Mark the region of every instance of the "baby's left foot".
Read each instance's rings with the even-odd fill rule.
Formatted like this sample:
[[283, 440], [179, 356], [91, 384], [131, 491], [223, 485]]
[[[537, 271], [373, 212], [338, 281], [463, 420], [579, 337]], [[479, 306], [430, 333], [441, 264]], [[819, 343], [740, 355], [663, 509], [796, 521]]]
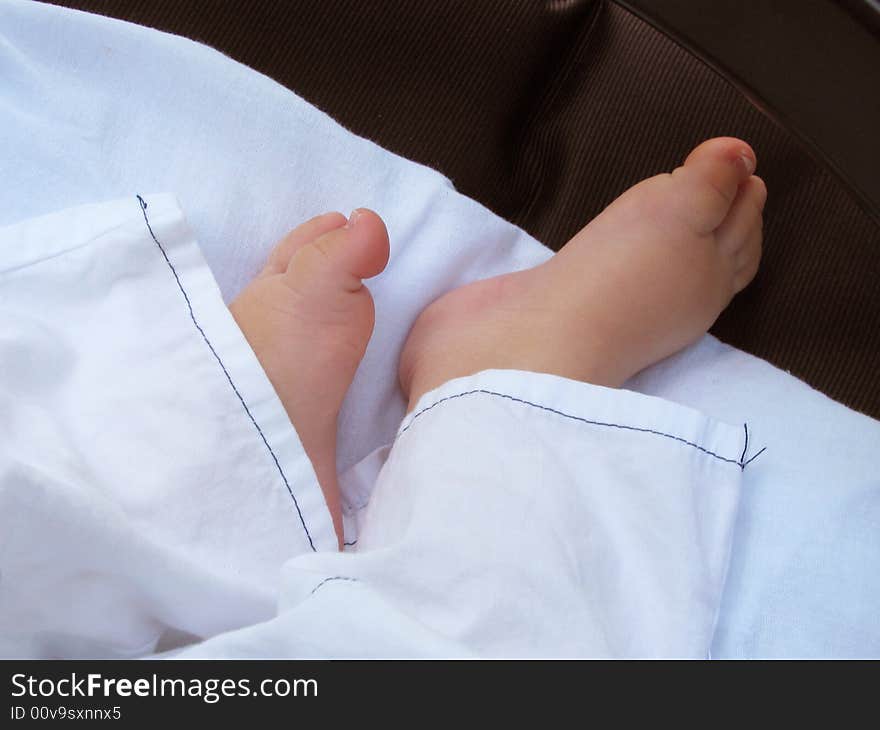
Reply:
[[374, 329], [373, 299], [361, 280], [378, 275], [386, 266], [390, 248], [386, 228], [378, 215], [364, 208], [354, 211], [348, 221], [341, 213], [330, 213], [311, 219], [288, 234], [273, 250], [264, 269], [230, 305], [231, 312], [265, 370], [289, 416], [314, 467], [330, 511], [338, 539], [342, 541], [341, 507], [336, 470], [336, 438], [338, 413]]

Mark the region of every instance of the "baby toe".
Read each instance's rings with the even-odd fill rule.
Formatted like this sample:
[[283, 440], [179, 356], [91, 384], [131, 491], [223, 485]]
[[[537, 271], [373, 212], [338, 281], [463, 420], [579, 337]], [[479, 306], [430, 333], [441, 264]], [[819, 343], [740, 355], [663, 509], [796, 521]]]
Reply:
[[386, 226], [380, 216], [373, 211], [365, 208], [359, 208], [352, 212], [347, 225], [349, 238], [342, 263], [350, 273], [362, 279], [374, 277], [381, 273], [387, 265], [390, 253], [390, 245]]
[[715, 238], [720, 250], [726, 255], [734, 258], [747, 242], [750, 234], [756, 229], [760, 230], [762, 223], [762, 213], [767, 195], [766, 186], [760, 178], [753, 176], [743, 183], [740, 187], [727, 215], [715, 231]]
[[298, 226], [283, 237], [275, 246], [270, 253], [265, 267], [260, 276], [280, 274], [286, 271], [294, 254], [303, 247], [311, 243], [321, 236], [345, 225], [348, 219], [340, 212], [330, 212], [315, 217]]
[[756, 157], [751, 147], [744, 142], [734, 138], [715, 138], [702, 143], [690, 153], [684, 164], [673, 173], [673, 178], [681, 182], [683, 203], [688, 206], [688, 215], [699, 233], [709, 233], [723, 222], [737, 197], [739, 187], [749, 179], [756, 167]]
[[387, 264], [389, 253], [389, 242], [386, 228], [380, 217], [372, 211], [365, 209], [356, 209], [345, 224], [321, 235], [308, 245], [299, 248], [291, 258], [285, 274], [288, 283], [301, 290], [323, 288], [353, 291], [360, 289], [362, 280], [379, 274]]
[[734, 293], [737, 293], [743, 289], [753, 280], [757, 273], [762, 255], [763, 232], [760, 226], [756, 226], [748, 234], [737, 258], [737, 268], [733, 279]]
[[763, 235], [762, 228], [763, 224], [762, 213], [767, 195], [766, 186], [760, 178], [753, 176], [742, 185], [727, 216], [716, 231], [715, 240], [720, 252], [729, 261], [733, 272], [734, 292], [740, 292], [756, 275], [761, 256]]

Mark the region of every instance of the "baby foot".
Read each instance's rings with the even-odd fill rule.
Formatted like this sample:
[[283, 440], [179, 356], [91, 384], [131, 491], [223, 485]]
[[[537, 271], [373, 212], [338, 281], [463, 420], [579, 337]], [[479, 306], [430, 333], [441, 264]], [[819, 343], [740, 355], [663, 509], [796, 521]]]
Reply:
[[272, 251], [264, 269], [230, 305], [231, 312], [265, 370], [289, 416], [314, 467], [332, 517], [338, 540], [342, 540], [341, 506], [336, 469], [337, 415], [374, 329], [373, 299], [361, 280], [378, 275], [387, 265], [389, 250], [388, 234], [380, 217], [367, 209], [358, 209], [347, 220], [341, 213], [329, 213], [309, 220], [285, 236]]
[[675, 171], [650, 178], [629, 189], [568, 242], [556, 256], [536, 268], [473, 283], [446, 294], [423, 311], [412, 329], [400, 358], [399, 380], [412, 408], [421, 395], [449, 379], [492, 368], [545, 372], [616, 388], [639, 371], [687, 346], [707, 331], [734, 296], [755, 277], [761, 255], [763, 207], [767, 196], [763, 181], [753, 175], [757, 161], [750, 147], [736, 138], [717, 138], [700, 144]]

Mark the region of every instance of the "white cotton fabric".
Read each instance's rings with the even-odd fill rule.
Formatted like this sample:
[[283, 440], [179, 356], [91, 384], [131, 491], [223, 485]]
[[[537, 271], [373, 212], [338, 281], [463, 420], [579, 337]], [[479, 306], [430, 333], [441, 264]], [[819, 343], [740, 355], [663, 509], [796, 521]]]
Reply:
[[[70, 206], [126, 197], [130, 206], [137, 192], [173, 191], [188, 217], [211, 271], [228, 302], [258, 268], [273, 241], [304, 218], [330, 209], [375, 208], [386, 219], [393, 244], [388, 271], [370, 283], [377, 305], [377, 329], [343, 410], [339, 467], [343, 470], [349, 542], [370, 527], [373, 506], [358, 510], [367, 503], [405, 409], [396, 389], [395, 364], [406, 330], [422, 307], [440, 293], [469, 281], [544, 261], [549, 252], [517, 229], [454, 191], [451, 183], [437, 173], [397, 157], [339, 127], [331, 119], [272, 81], [194, 42], [107, 19], [20, 0], [0, 1], [0, 226]], [[711, 418], [735, 425], [749, 422], [750, 454], [769, 448], [742, 473], [741, 497], [723, 603], [711, 649], [714, 656], [863, 656], [880, 654], [880, 478], [875, 465], [880, 444], [880, 423], [836, 404], [778, 369], [707, 337], [689, 349], [648, 370], [626, 386], [701, 410]], [[368, 612], [402, 611], [382, 585], [333, 580], [314, 593], [303, 610], [335, 595], [342, 602], [357, 601]], [[267, 599], [279, 590], [259, 580], [241, 594], [258, 596], [249, 610], [229, 610], [227, 622], [201, 623], [191, 617], [177, 630], [199, 636], [269, 617]], [[225, 312], [209, 306], [228, 335], [229, 357], [249, 364], [241, 390], [249, 406], [266, 398], [252, 355], [230, 334]], [[213, 397], [178, 371], [176, 388], [186, 419], [211, 419], [198, 410]], [[129, 605], [133, 616], [153, 616], [154, 633], [141, 632], [145, 646], [173, 624], [150, 592]], [[580, 384], [556, 406], [574, 413], [589, 412], [596, 390]], [[173, 359], [199, 341], [160, 339], [150, 357]], [[363, 638], [366, 653], [404, 653], [407, 644], [391, 642], [387, 634]], [[200, 568], [225, 574], [226, 553], [215, 554], [207, 541]], [[254, 641], [250, 651], [285, 645], [260, 632], [274, 623], [243, 630]], [[284, 586], [295, 584], [299, 560], [342, 560], [350, 556], [300, 557], [285, 569]], [[92, 464], [91, 440], [77, 438], [70, 458]], [[147, 533], [166, 537], [177, 529], [171, 517], [155, 527], [145, 520], [138, 526]], [[186, 482], [191, 503], [215, 485], [211, 478]], [[8, 564], [0, 565], [0, 601], [6, 601], [12, 589]], [[138, 652], [135, 637], [105, 647], [106, 653]], [[336, 644], [314, 644], [313, 654], [346, 652], [337, 635]], [[224, 452], [224, 437], [206, 436], [203, 451]], [[112, 505], [125, 496], [121, 482], [102, 493]], [[425, 652], [447, 653], [453, 645], [425, 640]], [[166, 590], [146, 571], [137, 585]], [[296, 598], [282, 598], [286, 610], [275, 621], [289, 620]], [[295, 441], [288, 439], [291, 463], [302, 463]], [[72, 537], [48, 545], [47, 552], [64, 551]], [[271, 499], [264, 520], [288, 520], [275, 513]], [[239, 652], [247, 653], [246, 638], [234, 633]], [[76, 596], [81, 587], [73, 577], [65, 591]], [[13, 350], [27, 335], [16, 325]], [[409, 615], [409, 625], [433, 633]], [[73, 652], [74, 639], [57, 645]], [[190, 532], [195, 550], [201, 531]], [[139, 418], [126, 410], [124, 423]]]
[[[277, 573], [286, 558], [299, 552], [334, 549], [336, 542], [314, 474], [285, 413], [249, 347], [220, 300], [219, 291], [172, 198], [151, 197], [144, 212], [135, 197], [121, 203], [86, 206], [0, 229], [0, 654], [32, 656], [134, 656], [153, 651], [163, 632], [202, 637], [272, 616], [277, 598]], [[190, 315], [190, 305], [198, 314], [199, 331]]]
[[[186, 652], [185, 656], [254, 656], [254, 645], [274, 655], [299, 655], [310, 651], [363, 655], [365, 647], [332, 639], [334, 606], [382, 606], [366, 620], [348, 617], [349, 636], [396, 634], [410, 639], [397, 650], [420, 654], [424, 632], [402, 631], [414, 620], [432, 633], [425, 645], [441, 655], [589, 657], [707, 657], [717, 614], [741, 479], [742, 431], [661, 399], [579, 383], [552, 376], [508, 371], [489, 371], [449, 382], [425, 396], [403, 422], [373, 491], [354, 555], [310, 554], [290, 561], [284, 568], [283, 599], [277, 620], [218, 637]], [[317, 631], [322, 638], [316, 645], [308, 641]]]
[[[322, 494], [293, 428], [219, 294], [178, 208], [168, 195], [65, 210], [0, 230], [0, 328], [3, 412], [0, 466], [0, 548], [4, 580], [0, 601], [0, 653], [31, 656], [138, 656], [171, 644], [220, 635], [191, 653], [198, 656], [277, 655], [706, 656], [721, 596], [742, 472], [744, 432], [667, 401], [536, 374], [500, 371], [455, 380], [426, 395], [402, 425], [382, 469], [351, 553], [339, 555]], [[230, 635], [223, 632], [269, 619], [277, 599], [282, 618]]]

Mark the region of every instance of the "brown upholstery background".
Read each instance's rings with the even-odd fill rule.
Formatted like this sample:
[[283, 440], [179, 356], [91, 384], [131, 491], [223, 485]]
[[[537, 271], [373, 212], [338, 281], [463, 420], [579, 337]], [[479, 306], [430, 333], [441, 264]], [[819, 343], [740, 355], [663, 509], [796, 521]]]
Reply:
[[769, 187], [762, 268], [753, 284], [736, 298], [711, 331], [721, 339], [776, 364], [850, 406], [880, 418], [880, 389], [875, 372], [880, 364], [880, 231], [838, 182], [719, 76], [659, 33], [613, 3], [596, 0], [439, 0], [430, 4], [399, 0], [253, 0], [239, 3], [214, 0], [57, 0], [59, 4], [117, 17], [203, 41], [287, 86], [356, 132], [404, 156], [435, 167], [452, 179], [456, 187], [556, 249], [625, 188], [648, 176], [674, 168], [694, 145], [711, 136], [730, 135], [746, 138], [758, 152], [760, 174]]

